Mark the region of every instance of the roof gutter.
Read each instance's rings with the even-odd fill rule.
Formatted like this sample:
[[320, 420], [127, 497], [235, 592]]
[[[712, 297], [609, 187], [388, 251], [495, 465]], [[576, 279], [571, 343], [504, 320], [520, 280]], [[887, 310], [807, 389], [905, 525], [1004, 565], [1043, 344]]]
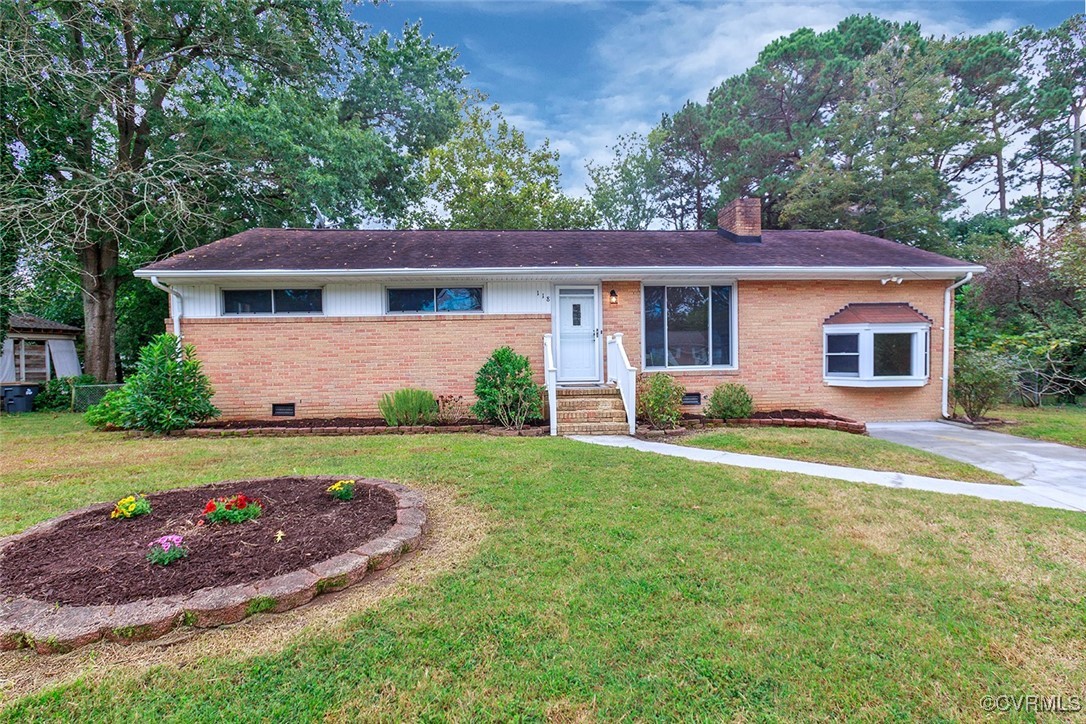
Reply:
[[879, 279], [890, 276], [904, 277], [908, 280], [956, 279], [963, 274], [984, 271], [982, 266], [966, 265], [951, 267], [851, 266], [717, 266], [697, 266], [501, 267], [345, 269], [158, 270], [151, 268], [136, 270], [134, 276], [142, 278], [167, 277], [173, 279], [260, 279], [320, 277], [340, 278], [417, 277], [475, 278], [492, 276], [627, 279], [671, 277], [691, 278], [794, 279]]
[[173, 332], [176, 337], [181, 338], [181, 318], [183, 314], [183, 296], [175, 289], [160, 282], [157, 275], [150, 275], [150, 281], [153, 286], [165, 292], [173, 297], [177, 301], [171, 305], [171, 314], [173, 322]]
[[952, 342], [951, 335], [951, 312], [953, 291], [970, 282], [973, 277], [973, 272], [969, 271], [962, 279], [947, 287], [945, 291], [944, 304], [942, 357], [942, 389], [941, 393], [942, 407], [942, 417], [945, 419], [950, 417], [949, 401], [950, 351]]

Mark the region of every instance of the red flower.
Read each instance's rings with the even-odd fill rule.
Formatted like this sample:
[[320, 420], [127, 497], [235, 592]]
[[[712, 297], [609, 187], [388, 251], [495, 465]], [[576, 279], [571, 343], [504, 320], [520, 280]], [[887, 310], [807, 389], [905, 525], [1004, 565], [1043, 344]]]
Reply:
[[205, 514], [213, 512], [216, 510], [216, 500], [209, 500], [204, 510]]

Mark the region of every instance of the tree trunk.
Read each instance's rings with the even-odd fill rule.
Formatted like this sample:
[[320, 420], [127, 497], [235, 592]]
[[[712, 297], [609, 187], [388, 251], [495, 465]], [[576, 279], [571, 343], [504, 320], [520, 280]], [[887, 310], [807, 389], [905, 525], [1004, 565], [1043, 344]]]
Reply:
[[1073, 104], [1072, 109], [1072, 128], [1073, 158], [1071, 207], [1069, 216], [1072, 223], [1077, 223], [1081, 217], [1082, 191], [1082, 130], [1081, 126], [1084, 109]]
[[999, 126], [995, 119], [993, 119], [992, 127], [994, 139], [996, 143], [996, 165], [999, 211], [1001, 217], [1006, 217], [1008, 214], [1007, 201], [1007, 184], [1004, 163], [1004, 154], [1003, 141]]
[[115, 331], [116, 327], [116, 305], [118, 248], [116, 238], [110, 238], [80, 249], [82, 293], [84, 313], [85, 336], [84, 371], [102, 382], [111, 383], [117, 380]]

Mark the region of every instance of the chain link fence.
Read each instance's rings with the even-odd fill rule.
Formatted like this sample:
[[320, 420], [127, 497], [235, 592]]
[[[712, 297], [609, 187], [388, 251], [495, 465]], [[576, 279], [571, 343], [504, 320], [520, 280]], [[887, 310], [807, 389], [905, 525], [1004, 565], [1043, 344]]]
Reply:
[[98, 404], [107, 393], [113, 390], [118, 389], [123, 386], [120, 384], [96, 384], [92, 385], [77, 385], [72, 387], [72, 395], [71, 410], [74, 412], [84, 412], [91, 406]]

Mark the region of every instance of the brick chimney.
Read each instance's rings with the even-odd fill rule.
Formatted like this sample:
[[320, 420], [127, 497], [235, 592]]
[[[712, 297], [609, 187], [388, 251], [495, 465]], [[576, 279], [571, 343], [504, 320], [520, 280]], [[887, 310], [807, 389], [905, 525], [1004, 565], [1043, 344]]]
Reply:
[[761, 198], [744, 198], [734, 200], [718, 212], [718, 233], [731, 240], [738, 243], [761, 243]]

